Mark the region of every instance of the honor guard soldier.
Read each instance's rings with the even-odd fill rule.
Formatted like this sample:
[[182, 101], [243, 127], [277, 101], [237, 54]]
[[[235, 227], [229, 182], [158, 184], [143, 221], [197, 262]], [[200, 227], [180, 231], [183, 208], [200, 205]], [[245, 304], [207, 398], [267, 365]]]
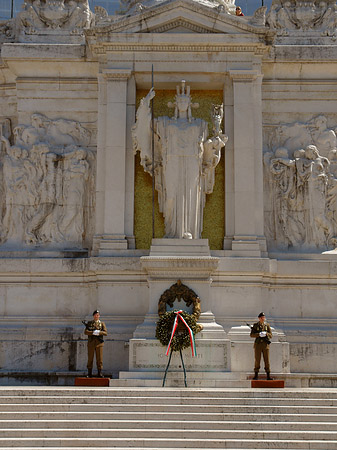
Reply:
[[102, 373], [103, 365], [103, 351], [104, 343], [103, 336], [107, 336], [107, 331], [106, 327], [104, 323], [100, 321], [100, 313], [97, 309], [93, 313], [93, 320], [85, 323], [86, 327], [84, 332], [88, 337], [88, 361], [87, 365], [88, 373], [87, 377], [91, 378], [92, 374], [94, 354], [96, 354], [96, 362], [98, 373], [98, 377], [103, 377]]
[[258, 373], [260, 368], [261, 354], [263, 354], [264, 362], [265, 366], [265, 370], [267, 374], [267, 380], [272, 380], [270, 373], [269, 349], [271, 341], [272, 335], [271, 327], [265, 320], [265, 315], [262, 311], [258, 316], [259, 321], [252, 326], [251, 329], [250, 337], [255, 338], [254, 348], [255, 360], [254, 372], [255, 374], [253, 379], [256, 380], [258, 379]]

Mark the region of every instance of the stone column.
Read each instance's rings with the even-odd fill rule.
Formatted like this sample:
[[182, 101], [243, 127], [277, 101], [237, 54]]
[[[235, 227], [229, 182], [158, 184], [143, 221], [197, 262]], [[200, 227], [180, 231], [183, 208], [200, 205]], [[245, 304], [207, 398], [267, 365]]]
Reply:
[[134, 76], [132, 75], [128, 81], [127, 104], [127, 120], [126, 155], [126, 183], [125, 188], [126, 194], [125, 231], [128, 243], [128, 249], [135, 249], [134, 222], [134, 203], [135, 157], [133, 149], [132, 136], [131, 129], [135, 122], [136, 110], [136, 85]]
[[234, 124], [233, 87], [230, 76], [226, 74], [223, 92], [224, 114], [224, 131], [228, 138], [226, 145], [224, 154], [225, 160], [225, 177], [224, 181], [225, 203], [225, 231], [224, 244], [223, 246], [224, 250], [231, 250], [235, 230], [234, 229], [235, 220], [234, 219], [234, 180]]
[[263, 183], [262, 148], [262, 120], [261, 97], [261, 81], [262, 77], [257, 71], [249, 70], [231, 70], [229, 74], [233, 81], [233, 158], [234, 180], [234, 238], [232, 242], [232, 256], [252, 256], [259, 257], [265, 255], [266, 249], [265, 239], [263, 235]]
[[127, 129], [127, 106], [128, 80], [132, 74], [130, 69], [103, 69], [99, 77], [98, 133], [97, 146], [96, 206], [96, 225], [93, 249], [93, 254], [97, 256], [107, 256], [117, 254], [128, 248], [125, 226], [126, 202], [126, 151]]

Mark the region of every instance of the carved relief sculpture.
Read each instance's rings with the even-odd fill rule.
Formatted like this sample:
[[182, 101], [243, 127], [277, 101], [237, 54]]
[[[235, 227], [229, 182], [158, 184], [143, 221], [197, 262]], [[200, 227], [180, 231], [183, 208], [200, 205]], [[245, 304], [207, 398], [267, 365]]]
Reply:
[[285, 36], [299, 32], [309, 34], [312, 32], [317, 32], [323, 36], [336, 36], [337, 14], [336, 2], [333, 0], [322, 1], [318, 0], [273, 0], [270, 10], [267, 15], [266, 19], [266, 23], [272, 30], [276, 30], [277, 34]]
[[265, 178], [265, 189], [269, 198], [266, 198], [266, 233], [270, 248], [302, 250], [325, 250], [335, 248], [336, 244], [337, 226], [336, 216], [337, 210], [337, 175], [335, 159], [336, 155], [336, 135], [334, 130], [327, 127], [327, 120], [325, 116], [320, 115], [305, 123], [282, 124], [275, 129], [270, 140], [270, 150], [264, 154]]
[[8, 134], [3, 133], [1, 137], [2, 145], [1, 157], [2, 169], [2, 183], [3, 199], [1, 207], [1, 244], [16, 248], [46, 245], [59, 247], [82, 248], [86, 239], [89, 211], [92, 207], [92, 172], [94, 160], [92, 153], [84, 146], [89, 144], [90, 133], [77, 122], [63, 119], [51, 120], [40, 114], [32, 114], [30, 126], [20, 125], [13, 130], [14, 146], [10, 143]]
[[153, 88], [142, 101], [137, 112], [137, 121], [133, 128], [133, 142], [135, 151], [139, 150], [141, 155], [141, 163], [145, 171], [152, 174], [152, 164], [154, 164], [155, 184], [158, 194], [160, 210], [164, 214], [166, 238], [179, 238], [196, 239], [201, 237], [203, 210], [205, 202], [205, 196], [213, 191], [214, 183], [214, 169], [220, 160], [221, 148], [225, 146], [227, 138], [222, 132], [221, 125], [223, 113], [222, 106], [216, 106], [213, 110], [213, 123], [214, 137], [207, 140], [208, 126], [204, 120], [192, 118], [192, 108], [199, 106], [192, 103], [189, 87], [185, 87], [185, 83], [183, 80], [181, 87], [177, 86], [177, 92], [174, 104], [169, 103], [168, 107], [174, 107], [174, 118], [160, 117], [154, 121], [154, 161], [152, 161], [151, 142], [151, 120], [150, 101], [155, 95]]
[[87, 0], [26, 0], [23, 5], [22, 10], [18, 15], [19, 27], [22, 33], [30, 35], [34, 34], [38, 34], [42, 31], [51, 30], [65, 30], [72, 34], [83, 34], [83, 29], [88, 28], [93, 20], [94, 15], [90, 10], [89, 5]]

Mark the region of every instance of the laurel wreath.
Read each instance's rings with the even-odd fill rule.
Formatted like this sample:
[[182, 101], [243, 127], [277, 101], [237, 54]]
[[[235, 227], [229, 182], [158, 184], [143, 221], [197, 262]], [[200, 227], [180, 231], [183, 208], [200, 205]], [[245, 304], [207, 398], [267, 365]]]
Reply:
[[[162, 315], [157, 323], [156, 330], [156, 337], [160, 342], [163, 346], [167, 346], [170, 340], [173, 326], [176, 315], [174, 311], [169, 311]], [[180, 327], [179, 332], [176, 332], [173, 338], [171, 343], [171, 347], [172, 351], [179, 351], [184, 349], [190, 347], [190, 337], [187, 329], [185, 325], [182, 326], [184, 327]], [[189, 326], [192, 330], [194, 335], [201, 331], [203, 327], [198, 324], [194, 315], [187, 313], [185, 310], [180, 313], [185, 320]]]

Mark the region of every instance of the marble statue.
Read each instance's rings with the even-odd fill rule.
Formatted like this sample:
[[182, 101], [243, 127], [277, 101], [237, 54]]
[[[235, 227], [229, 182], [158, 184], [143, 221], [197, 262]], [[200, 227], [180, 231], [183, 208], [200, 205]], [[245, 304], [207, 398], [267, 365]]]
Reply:
[[165, 238], [175, 238], [196, 239], [201, 238], [203, 210], [205, 202], [205, 196], [213, 191], [214, 183], [214, 169], [220, 160], [221, 148], [225, 146], [227, 138], [222, 132], [221, 125], [223, 111], [221, 106], [213, 108], [213, 123], [214, 137], [207, 140], [208, 130], [208, 125], [204, 120], [192, 117], [192, 109], [199, 106], [193, 103], [190, 94], [190, 89], [182, 80], [181, 89], [178, 85], [174, 103], [169, 103], [168, 107], [174, 107], [174, 118], [160, 117], [154, 120], [154, 161], [152, 160], [151, 143], [152, 139], [151, 130], [151, 116], [150, 103], [156, 94], [152, 88], [148, 95], [142, 100], [137, 112], [137, 119], [132, 131], [133, 137], [134, 151], [139, 150], [141, 155], [141, 163], [145, 171], [152, 174], [152, 165], [154, 165], [155, 183], [158, 194], [160, 210], [165, 217]]
[[0, 160], [0, 181], [2, 196], [0, 203], [0, 233], [2, 245], [18, 248], [45, 245], [61, 247], [82, 248], [87, 232], [87, 217], [89, 213], [90, 195], [92, 195], [92, 178], [93, 154], [82, 144], [89, 144], [91, 134], [79, 122], [63, 119], [52, 120], [41, 114], [32, 114], [31, 125], [19, 125], [13, 129], [14, 144], [11, 145], [7, 123], [3, 124], [1, 137], [2, 149]]

